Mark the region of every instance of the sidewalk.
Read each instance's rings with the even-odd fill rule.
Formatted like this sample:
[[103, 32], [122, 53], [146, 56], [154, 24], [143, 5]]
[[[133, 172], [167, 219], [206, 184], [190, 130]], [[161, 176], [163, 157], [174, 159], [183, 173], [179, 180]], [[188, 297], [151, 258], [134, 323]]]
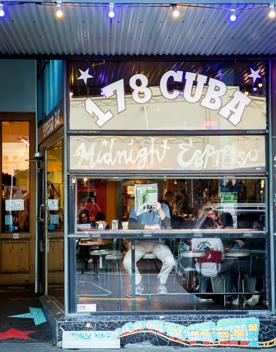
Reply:
[[81, 349], [77, 350], [67, 349], [62, 349], [47, 343], [10, 343], [0, 343], [0, 352], [57, 352], [55, 351], [66, 352], [78, 351], [83, 352], [119, 352], [117, 351], [126, 352], [235, 352], [248, 351], [246, 352], [258, 351], [275, 352], [276, 349], [252, 349], [248, 348], [214, 347], [216, 348], [208, 347], [191, 347], [184, 348], [165, 346], [161, 347], [157, 347], [147, 344], [143, 344], [130, 346], [120, 349]]

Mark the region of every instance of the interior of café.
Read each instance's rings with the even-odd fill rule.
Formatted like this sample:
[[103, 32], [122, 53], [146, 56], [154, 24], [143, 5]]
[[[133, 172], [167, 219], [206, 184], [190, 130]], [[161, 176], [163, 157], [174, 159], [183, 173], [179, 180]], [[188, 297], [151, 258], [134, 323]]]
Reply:
[[[178, 177], [134, 178], [113, 177], [97, 179], [90, 177], [76, 177], [74, 182], [75, 190], [75, 212], [74, 223], [75, 231], [80, 237], [76, 239], [75, 256], [75, 305], [94, 304], [97, 312], [132, 312], [200, 310], [255, 309], [265, 309], [269, 301], [267, 286], [268, 269], [267, 242], [265, 235], [267, 227], [266, 191], [267, 181], [264, 176], [238, 176], [196, 177]], [[154, 225], [159, 227], [157, 233], [143, 229], [153, 230]], [[150, 218], [154, 217], [153, 225], [146, 225]]]

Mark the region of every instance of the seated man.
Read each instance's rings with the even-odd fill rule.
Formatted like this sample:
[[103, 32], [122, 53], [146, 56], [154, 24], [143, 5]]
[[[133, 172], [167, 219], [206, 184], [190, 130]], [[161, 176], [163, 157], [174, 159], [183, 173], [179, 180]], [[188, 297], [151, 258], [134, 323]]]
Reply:
[[[245, 291], [253, 294], [245, 302], [246, 305], [254, 306], [259, 303], [261, 297], [261, 293], [257, 290], [257, 278], [263, 278], [263, 283], [264, 285], [265, 272], [265, 251], [266, 243], [263, 238], [248, 238], [244, 239], [236, 239], [232, 245], [232, 249], [237, 249], [247, 250], [247, 249], [251, 251], [251, 256], [246, 257], [242, 260], [238, 261], [234, 261], [231, 267], [231, 271], [234, 278], [233, 279], [237, 287], [237, 281], [240, 274], [244, 275]], [[239, 304], [239, 300], [237, 298], [233, 304]], [[265, 287], [260, 288], [265, 292]], [[258, 253], [262, 249], [264, 253]], [[254, 255], [254, 250], [258, 250], [256, 251]]]
[[[159, 284], [157, 289], [157, 293], [162, 294], [166, 294], [167, 290], [165, 285], [169, 274], [175, 265], [174, 258], [169, 247], [165, 245], [157, 240], [151, 241], [144, 240], [140, 241], [137, 241], [135, 249], [135, 264], [136, 276], [135, 274], [136, 293], [139, 294], [143, 293], [144, 289], [142, 281], [142, 277], [138, 270], [136, 263], [147, 253], [152, 253], [162, 262], [162, 266], [159, 275], [158, 273]], [[158, 202], [152, 203], [152, 209], [137, 215], [135, 209], [132, 209], [129, 218], [129, 222], [128, 229], [144, 229], [157, 230], [163, 228], [170, 228], [170, 215], [168, 206], [163, 203], [162, 205]], [[124, 267], [131, 276], [131, 249], [129, 249], [124, 258]]]

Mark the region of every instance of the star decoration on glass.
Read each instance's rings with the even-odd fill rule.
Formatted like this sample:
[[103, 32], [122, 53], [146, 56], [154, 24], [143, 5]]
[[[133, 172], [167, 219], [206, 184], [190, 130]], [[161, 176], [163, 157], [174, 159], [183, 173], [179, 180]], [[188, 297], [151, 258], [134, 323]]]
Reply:
[[83, 71], [80, 68], [79, 70], [81, 74], [77, 79], [79, 80], [81, 79], [83, 80], [85, 84], [87, 84], [87, 80], [90, 78], [93, 78], [93, 76], [89, 74], [89, 67], [87, 70]]
[[30, 313], [21, 314], [9, 316], [9, 317], [16, 318], [30, 318], [34, 320], [35, 325], [39, 325], [44, 323], [47, 321], [43, 312], [42, 309], [38, 308], [29, 307], [29, 309]]
[[260, 70], [256, 70], [256, 71], [251, 68], [250, 67], [251, 72], [252, 73], [247, 76], [253, 79], [253, 84], [255, 84], [255, 81], [258, 79], [256, 78], [261, 78], [261, 75], [259, 74]]
[[31, 330], [27, 330], [23, 331], [12, 328], [9, 329], [1, 332], [0, 333], [0, 340], [15, 339], [29, 340], [31, 339], [28, 335], [33, 333], [36, 331]]

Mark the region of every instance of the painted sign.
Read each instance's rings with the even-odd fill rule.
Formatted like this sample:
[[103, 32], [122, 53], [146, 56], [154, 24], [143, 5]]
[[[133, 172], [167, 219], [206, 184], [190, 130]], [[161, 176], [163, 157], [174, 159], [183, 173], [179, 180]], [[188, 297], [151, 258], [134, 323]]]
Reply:
[[87, 331], [63, 331], [62, 342], [62, 348], [93, 348], [93, 349], [98, 348], [120, 348], [120, 334], [116, 331], [91, 331], [85, 330]]
[[235, 346], [256, 348], [261, 346], [258, 340], [260, 323], [258, 318], [251, 317], [249, 318], [234, 318], [222, 319], [217, 322], [209, 321], [193, 324], [186, 326], [161, 320], [152, 320], [131, 322], [124, 324], [121, 328], [114, 330], [120, 333], [121, 338], [132, 335], [142, 333], [142, 334], [146, 333], [155, 334], [174, 343], [184, 346]]
[[87, 136], [70, 136], [70, 170], [85, 170], [89, 169], [98, 170], [164, 170], [195, 171], [222, 170], [251, 171], [262, 170], [265, 166], [265, 141], [264, 136], [197, 136], [189, 137], [179, 136], [175, 137], [169, 136], [147, 137], [137, 136], [107, 136], [103, 137]]
[[[160, 81], [160, 87], [148, 87], [148, 78], [142, 74], [135, 74], [130, 78], [128, 83], [132, 90], [132, 95], [126, 95], [124, 78], [102, 88], [103, 96], [78, 99], [71, 98], [70, 105], [70, 129], [75, 130], [206, 130], [223, 129], [227, 130], [240, 129], [266, 129], [266, 102], [264, 97], [248, 96], [242, 93], [237, 86], [227, 86], [224, 82], [199, 74], [189, 72], [177, 71], [170, 70], [163, 74]], [[170, 90], [167, 81], [181, 83], [186, 82], [182, 91], [176, 89]]]

